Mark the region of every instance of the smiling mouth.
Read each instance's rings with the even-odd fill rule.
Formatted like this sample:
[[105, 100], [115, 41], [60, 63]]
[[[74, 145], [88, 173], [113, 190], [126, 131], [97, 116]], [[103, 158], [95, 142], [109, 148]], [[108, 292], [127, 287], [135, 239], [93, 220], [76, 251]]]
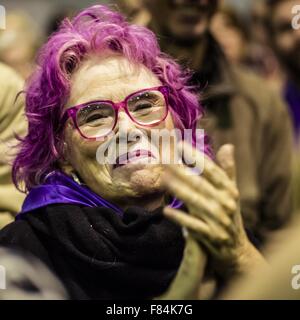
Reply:
[[146, 158], [152, 158], [156, 159], [156, 158], [152, 153], [151, 151], [147, 150], [134, 150], [136, 151], [125, 153], [127, 154], [123, 154], [116, 159], [116, 164], [114, 165], [114, 169], [126, 165], [126, 164], [138, 162], [140, 160]]

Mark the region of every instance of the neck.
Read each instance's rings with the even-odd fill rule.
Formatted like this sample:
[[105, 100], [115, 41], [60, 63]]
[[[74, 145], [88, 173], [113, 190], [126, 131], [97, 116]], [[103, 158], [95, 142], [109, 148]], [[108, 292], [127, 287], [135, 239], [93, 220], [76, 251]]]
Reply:
[[147, 195], [143, 197], [137, 198], [131, 198], [124, 200], [118, 202], [117, 205], [124, 210], [131, 206], [135, 206], [137, 205], [149, 211], [153, 211], [158, 208], [163, 206], [166, 205], [165, 197], [165, 193], [157, 193], [155, 194]]

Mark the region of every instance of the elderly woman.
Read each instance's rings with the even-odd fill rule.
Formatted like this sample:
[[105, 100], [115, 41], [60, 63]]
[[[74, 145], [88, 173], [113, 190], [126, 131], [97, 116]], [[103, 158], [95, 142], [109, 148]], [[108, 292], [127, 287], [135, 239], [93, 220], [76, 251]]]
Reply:
[[[197, 97], [187, 85], [188, 75], [172, 60], [161, 53], [153, 33], [145, 28], [127, 24], [121, 15], [103, 6], [94, 6], [81, 12], [71, 21], [66, 19], [44, 47], [39, 56], [39, 66], [28, 82], [26, 93], [26, 112], [29, 123], [29, 134], [22, 140], [13, 168], [15, 184], [26, 187], [28, 194], [22, 209], [15, 222], [7, 226], [0, 235], [0, 245], [19, 247], [40, 258], [62, 281], [71, 298], [80, 299], [133, 298], [153, 298], [164, 294], [172, 284], [181, 291], [179, 276], [186, 274], [182, 263], [193, 256], [196, 242], [200, 253], [203, 245], [211, 260], [210, 269], [223, 277], [249, 271], [254, 264], [264, 262], [260, 255], [248, 240], [243, 228], [238, 207], [238, 193], [235, 186], [232, 148], [226, 145], [217, 157], [225, 170], [215, 164], [210, 158], [186, 143], [179, 144], [178, 148], [196, 159], [204, 158], [204, 169], [201, 176], [188, 174], [183, 164], [169, 166], [156, 160], [165, 153], [160, 141], [156, 145], [157, 154], [152, 153], [150, 146], [156, 143], [149, 138], [154, 130], [190, 129], [194, 131], [201, 112]], [[111, 162], [110, 153], [102, 150], [111, 144], [120, 149], [124, 136], [123, 131], [139, 138], [126, 141], [127, 151]], [[204, 268], [206, 261], [205, 255], [198, 254], [195, 264], [189, 264], [189, 273], [197, 276]]]

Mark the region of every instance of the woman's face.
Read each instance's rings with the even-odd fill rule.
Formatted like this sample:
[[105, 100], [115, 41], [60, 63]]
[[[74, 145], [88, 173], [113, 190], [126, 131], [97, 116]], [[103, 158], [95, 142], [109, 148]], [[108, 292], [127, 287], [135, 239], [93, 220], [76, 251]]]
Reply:
[[[162, 153], [161, 146], [150, 139], [151, 129], [165, 129], [172, 130], [174, 127], [170, 112], [163, 122], [152, 128], [140, 126], [132, 121], [122, 108], [118, 116], [118, 121], [112, 136], [107, 136], [101, 141], [94, 141], [83, 138], [75, 128], [71, 119], [67, 121], [65, 132], [65, 145], [64, 156], [66, 160], [62, 165], [63, 170], [68, 174], [73, 171], [78, 174], [81, 180], [95, 192], [106, 199], [118, 203], [126, 203], [126, 199], [130, 199], [163, 192], [161, 177], [163, 170], [162, 164], [157, 163], [153, 164], [155, 154], [147, 155], [147, 151], [156, 150], [160, 156]], [[83, 63], [79, 69], [72, 75], [70, 97], [66, 106], [66, 110], [73, 106], [96, 100], [110, 100], [116, 103], [122, 101], [129, 95], [140, 90], [156, 87], [162, 85], [153, 73], [143, 66], [133, 66], [125, 57], [115, 55], [108, 57], [93, 57]], [[141, 150], [144, 156], [139, 158], [133, 159], [121, 166], [111, 163], [111, 158], [105, 153], [104, 161], [99, 161], [99, 150], [115, 143], [117, 156], [122, 154], [119, 150], [122, 141], [124, 147], [123, 131], [127, 132], [126, 137], [135, 136], [140, 137], [132, 141], [125, 141], [129, 153]]]
[[212, 33], [218, 42], [221, 46], [225, 54], [229, 60], [235, 63], [241, 62], [243, 58], [245, 47], [246, 44], [242, 34], [238, 28], [234, 27], [229, 19], [226, 14], [219, 12], [214, 15], [212, 19], [210, 27]]

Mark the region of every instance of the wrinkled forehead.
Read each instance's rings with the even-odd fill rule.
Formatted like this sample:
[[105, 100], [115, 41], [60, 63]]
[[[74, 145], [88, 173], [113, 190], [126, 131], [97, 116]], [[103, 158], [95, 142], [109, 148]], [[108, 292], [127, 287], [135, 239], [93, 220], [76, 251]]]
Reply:
[[70, 96], [68, 104], [70, 106], [83, 103], [92, 100], [111, 100], [115, 102], [120, 101], [133, 92], [152, 87], [157, 86], [161, 84], [157, 77], [147, 68], [145, 66], [131, 62], [124, 57], [119, 55], [111, 55], [113, 56], [99, 57], [91, 57], [84, 62], [82, 64], [78, 70], [72, 75]]

